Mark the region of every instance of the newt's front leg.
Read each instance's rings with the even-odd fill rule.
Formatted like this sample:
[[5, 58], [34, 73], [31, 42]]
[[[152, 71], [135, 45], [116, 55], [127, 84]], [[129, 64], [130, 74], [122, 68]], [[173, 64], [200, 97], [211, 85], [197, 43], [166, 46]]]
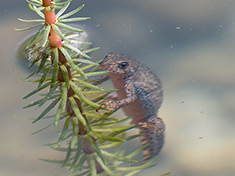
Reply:
[[[104, 100], [101, 104], [101, 108], [104, 109], [108, 109], [109, 111], [110, 112], [115, 110], [132, 103], [137, 99], [137, 95], [136, 97], [134, 86], [132, 82], [131, 81], [127, 81], [124, 83], [126, 83], [124, 88], [126, 96], [127, 97], [119, 100], [115, 100], [113, 98], [111, 99]], [[116, 99], [116, 97], [114, 98]], [[118, 96], [117, 97], [118, 99]]]
[[108, 109], [109, 112], [113, 111], [129, 104], [134, 102], [136, 100], [136, 96], [132, 96], [121, 100], [116, 100], [116, 101], [111, 99], [105, 100], [106, 101], [102, 102], [101, 107], [103, 109]]

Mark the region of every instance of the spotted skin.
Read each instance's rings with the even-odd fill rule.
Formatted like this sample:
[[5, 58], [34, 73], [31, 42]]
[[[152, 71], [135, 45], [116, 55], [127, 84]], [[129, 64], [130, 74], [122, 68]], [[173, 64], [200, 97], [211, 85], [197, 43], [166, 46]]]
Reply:
[[163, 146], [164, 142], [164, 135], [165, 126], [161, 118], [154, 116], [151, 117], [147, 119], [147, 122], [142, 123], [141, 121], [138, 126], [138, 127], [141, 134], [143, 134], [140, 138], [141, 144], [144, 145], [148, 144], [143, 152], [144, 160], [145, 161], [146, 161], [157, 155], [160, 151]]
[[106, 71], [109, 71], [109, 78], [113, 81], [114, 88], [118, 89], [117, 93], [117, 97], [114, 99], [109, 99], [103, 102], [103, 108], [107, 108], [111, 111], [121, 108], [123, 108], [125, 114], [132, 117], [132, 123], [136, 125], [142, 135], [141, 134], [140, 140], [143, 145], [147, 145], [143, 152], [144, 162], [150, 159], [158, 154], [162, 148], [164, 144], [164, 136], [165, 126], [163, 121], [161, 118], [157, 117], [158, 111], [162, 103], [163, 95], [161, 83], [158, 77], [147, 67], [136, 60], [128, 56], [120, 54], [108, 54], [100, 64], [100, 68]]

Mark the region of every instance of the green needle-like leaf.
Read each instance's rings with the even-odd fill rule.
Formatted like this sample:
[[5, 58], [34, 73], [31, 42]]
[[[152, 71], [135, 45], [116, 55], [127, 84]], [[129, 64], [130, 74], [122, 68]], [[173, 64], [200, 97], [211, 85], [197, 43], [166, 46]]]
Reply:
[[74, 135], [76, 135], [77, 136], [79, 131], [78, 124], [78, 119], [79, 118], [75, 117], [73, 119], [73, 131]]
[[81, 113], [75, 100], [73, 97], [70, 97], [69, 100], [72, 106], [72, 108], [75, 114], [79, 119], [81, 123], [82, 123], [84, 127], [88, 129], [88, 127], [85, 119]]
[[152, 160], [149, 160], [149, 161], [141, 165], [134, 166], [128, 167], [121, 167], [117, 168], [118, 170], [123, 171], [128, 171], [139, 170], [143, 170], [143, 169], [152, 167], [156, 165], [156, 163], [152, 163]]
[[45, 7], [41, 7], [37, 8], [37, 7], [33, 5], [33, 7], [30, 3], [29, 5], [29, 8], [34, 11], [41, 17], [44, 19], [45, 18], [44, 15], [40, 10], [41, 10]]
[[[101, 149], [106, 149], [115, 147], [120, 146], [121, 142], [113, 142], [105, 145], [101, 145], [100, 148]], [[105, 153], [104, 154], [105, 156]]]
[[86, 65], [82, 67], [81, 68], [82, 71], [89, 69], [95, 66], [93, 65], [89, 64], [91, 65]]
[[126, 142], [126, 140], [124, 139], [113, 137], [112, 137], [105, 135], [95, 135], [99, 137], [97, 138], [107, 141], [122, 142]]
[[[43, 101], [44, 98], [40, 99], [32, 103], [31, 103], [28, 105], [22, 108], [26, 109], [24, 108], [29, 108], [35, 106], [39, 104]], [[54, 95], [52, 96], [47, 100], [50, 100], [58, 97], [58, 95]]]
[[90, 168], [90, 172], [91, 176], [96, 176], [97, 174], [96, 175], [97, 170], [96, 172], [96, 166], [94, 158], [95, 157], [91, 154], [88, 155], [88, 160]]
[[14, 29], [17, 31], [24, 31], [36, 28], [37, 27], [43, 25], [43, 23], [38, 23], [40, 24], [36, 24], [32, 26], [20, 29]]
[[131, 118], [132, 117], [128, 117], [123, 119], [117, 120], [116, 119], [113, 123], [113, 121], [106, 123], [104, 123], [96, 124], [96, 127], [100, 127], [99, 126], [107, 128], [105, 127], [114, 127], [112, 126], [117, 125], [123, 123]]
[[131, 153], [126, 156], [126, 158], [130, 159], [134, 157], [144, 150], [149, 144], [145, 144], [147, 145], [142, 146]]
[[135, 134], [137, 135], [132, 135], [127, 137], [126, 140], [129, 141], [131, 140], [139, 137], [143, 135], [139, 134]]
[[65, 48], [61, 47], [59, 48], [60, 50], [64, 55], [68, 61], [68, 62], [73, 69], [77, 71], [80, 75], [86, 79], [87, 78], [85, 74], [79, 67], [74, 64], [70, 55]]
[[78, 160], [82, 152], [82, 137], [80, 136], [78, 136], [78, 140], [77, 145], [76, 155], [74, 157], [73, 162], [71, 166], [71, 168], [74, 167]]
[[54, 163], [61, 164], [65, 161], [63, 160], [57, 160], [43, 159], [39, 159], [41, 160], [49, 163]]
[[83, 21], [88, 20], [91, 18], [89, 17], [76, 17], [76, 18], [62, 19], [61, 19], [58, 21], [63, 23], [64, 22], [72, 22]]
[[32, 1], [27, 0], [25, 1], [32, 5], [39, 6], [41, 6], [41, 4], [37, 1], [30, 0]]
[[98, 63], [90, 61], [91, 60], [86, 59], [82, 59], [78, 58], [80, 59], [73, 59], [74, 62], [78, 62], [83, 63], [90, 64], [94, 66], [95, 65], [100, 65]]
[[122, 132], [130, 129], [136, 126], [134, 125], [129, 125], [127, 126], [114, 127], [106, 128], [108, 127], [100, 128], [94, 127], [93, 130], [95, 132]]
[[87, 156], [86, 154], [83, 154], [75, 168], [77, 169], [75, 170], [80, 170], [83, 166], [86, 160]]
[[158, 176], [171, 176], [171, 172], [168, 172], [164, 173]]
[[51, 98], [52, 95], [53, 97], [53, 94], [56, 90], [58, 88], [59, 84], [53, 84], [53, 86], [50, 82], [51, 87], [50, 85], [50, 90], [49, 91], [45, 96], [43, 100], [42, 100], [38, 106], [39, 107], [40, 107], [45, 103]]
[[67, 5], [60, 9], [56, 15], [57, 20], [65, 11], [69, 6], [70, 4], [70, 2], [68, 2]]
[[34, 123], [38, 121], [44, 117], [51, 109], [52, 111], [52, 107], [53, 109], [59, 101], [59, 98], [58, 98], [52, 102], [39, 116], [40, 117], [38, 117], [32, 122]]
[[87, 173], [90, 173], [90, 170], [86, 170], [88, 171], [85, 171], [75, 176], [86, 176], [84, 175], [88, 176], [87, 175], [91, 176]]
[[34, 42], [42, 32], [43, 30], [44, 32], [45, 27], [46, 29], [45, 25], [43, 25], [34, 36], [27, 46], [26, 47], [27, 50]]
[[65, 24], [63, 23], [59, 23], [61, 22], [57, 23], [57, 25], [61, 27], [70, 31], [82, 33], [80, 32], [84, 32], [84, 30], [79, 29]]
[[82, 51], [77, 48], [73, 46], [68, 44], [64, 44], [64, 46], [74, 51], [79, 55], [81, 55], [89, 59], [91, 58], [91, 57], [84, 53]]
[[61, 65], [60, 68], [63, 75], [63, 77], [67, 87], [68, 90], [70, 86], [69, 81], [70, 80], [69, 77], [68, 71], [65, 65]]
[[106, 93], [110, 93], [115, 91], [115, 89], [111, 89], [113, 90], [95, 90], [83, 91], [84, 96], [86, 94], [99, 94]]
[[56, 5], [55, 4], [51, 6], [51, 9], [60, 9], [64, 6]]
[[53, 62], [53, 70], [51, 82], [51, 89], [55, 87], [55, 82], [57, 81], [58, 73], [58, 68], [59, 56], [58, 49], [54, 49], [53, 52], [53, 57], [54, 55]]
[[64, 2], [60, 2], [61, 0], [57, 1], [55, 1], [55, 2], [52, 6], [53, 8], [57, 8], [61, 9], [62, 8], [66, 5], [72, 1], [73, 0], [68, 0]]
[[[54, 144], [49, 144], [51, 143], [44, 145], [47, 146], [54, 150], [62, 152], [67, 152], [68, 148], [66, 147], [59, 147]], [[71, 150], [72, 152], [76, 152], [78, 150], [76, 148], [72, 148]]]
[[92, 140], [90, 136], [86, 135], [83, 137], [89, 142], [91, 146], [95, 151], [97, 154], [101, 159], [104, 164], [105, 164], [105, 160], [103, 155], [100, 150], [96, 145], [93, 140]]
[[64, 15], [59, 17], [60, 20], [71, 16], [75, 14], [81, 10], [85, 5], [84, 3], [83, 5], [82, 5], [74, 10]]
[[99, 119], [103, 119], [104, 118], [103, 115], [100, 115], [96, 113], [93, 113], [86, 111], [82, 113], [87, 116], [92, 117]]
[[97, 157], [96, 159], [101, 166], [109, 175], [114, 176], [115, 175], [111, 170], [110, 168], [105, 165], [104, 164], [101, 159]]
[[61, 36], [61, 40], [62, 38], [65, 42], [67, 40], [62, 32], [57, 26], [58, 25], [51, 25], [52, 27], [59, 36], [60, 38]]
[[[134, 125], [124, 126], [123, 125], [123, 129], [118, 130], [110, 134], [110, 136], [115, 136], [126, 131], [136, 127], [136, 125], [132, 124]], [[121, 126], [121, 128], [122, 128], [122, 127]]]
[[42, 0], [30, 0], [28, 1], [34, 2], [38, 4], [42, 5]]
[[42, 22], [46, 22], [42, 19], [39, 19], [27, 20], [19, 18], [18, 19], [19, 21], [29, 23], [40, 22], [42, 25]]
[[71, 142], [68, 147], [66, 157], [62, 165], [62, 167], [66, 165], [70, 158], [72, 150], [71, 146]]
[[[69, 123], [64, 123], [64, 126], [58, 140], [56, 143], [56, 146], [58, 146], [63, 140], [65, 136], [68, 131]], [[69, 122], [70, 122], [70, 118], [67, 118], [66, 121]]]
[[36, 134], [48, 128], [53, 125], [52, 123], [47, 126], [43, 128], [32, 133], [32, 135]]
[[[76, 135], [74, 134], [71, 141], [71, 147], [73, 148], [75, 145], [77, 141], [78, 137], [77, 133]], [[75, 126], [75, 124], [72, 125]], [[78, 126], [77, 127], [78, 129]]]
[[62, 84], [61, 93], [61, 101], [56, 114], [54, 121], [54, 124], [56, 127], [61, 116], [61, 114], [65, 108], [66, 107], [67, 99], [67, 89], [65, 84]]
[[133, 176], [142, 170], [136, 170], [130, 173], [125, 175], [126, 176]]
[[[73, 63], [72, 62], [71, 66], [76, 72], [80, 74], [83, 78], [87, 80], [86, 74], [77, 66]], [[69, 64], [70, 64], [70, 63], [69, 62]]]
[[100, 71], [96, 72], [92, 72], [86, 73], [87, 78], [88, 77], [92, 76], [96, 76], [103, 75], [109, 73], [108, 71]]
[[[77, 33], [67, 33], [65, 34], [66, 38], [71, 39], [75, 38], [79, 36], [81, 36]], [[75, 42], [76, 43], [80, 43], [80, 44], [84, 42], [82, 41], [78, 41], [75, 39], [73, 40], [69, 40]], [[88, 43], [89, 43], [89, 42], [88, 41]]]
[[72, 89], [73, 89], [76, 94], [81, 100], [82, 101], [85, 103], [90, 105], [95, 108], [99, 108], [101, 106], [99, 104], [95, 103], [90, 100], [86, 99], [84, 95], [82, 93], [80, 89], [76, 86], [74, 82], [70, 81], [70, 85]]
[[43, 37], [42, 47], [46, 47], [45, 46], [48, 41], [48, 38], [51, 27], [51, 26], [48, 25], [45, 30], [43, 36]]
[[37, 89], [36, 89], [28, 94], [24, 97], [23, 98], [23, 99], [27, 99], [29, 97], [37, 93], [42, 90], [51, 85], [51, 83], [47, 83], [45, 84], [39, 88]]
[[50, 67], [46, 69], [45, 70], [40, 80], [37, 88], [42, 87], [40, 86], [44, 83], [45, 79], [51, 68]]
[[77, 82], [88, 88], [94, 89], [102, 91], [104, 91], [104, 89], [102, 89], [99, 87], [89, 83], [86, 81], [80, 80], [82, 79], [75, 79], [77, 78], [73, 79], [73, 81]]
[[[47, 55], [44, 55], [46, 56], [42, 58], [40, 64], [37, 69], [36, 72], [37, 73], [39, 73], [44, 67], [45, 69], [44, 65], [45, 66], [47, 59]], [[49, 49], [49, 51], [50, 51], [50, 50]], [[41, 54], [41, 53], [40, 52], [40, 54]]]
[[119, 153], [121, 152], [117, 153], [110, 153], [106, 151], [102, 150], [103, 155], [110, 157], [108, 158], [113, 158], [119, 161], [122, 161], [130, 163], [138, 163], [138, 161], [130, 158], [124, 157], [122, 157], [124, 156]]
[[94, 48], [89, 49], [82, 51], [85, 53], [90, 53], [100, 49], [100, 47], [96, 47]]

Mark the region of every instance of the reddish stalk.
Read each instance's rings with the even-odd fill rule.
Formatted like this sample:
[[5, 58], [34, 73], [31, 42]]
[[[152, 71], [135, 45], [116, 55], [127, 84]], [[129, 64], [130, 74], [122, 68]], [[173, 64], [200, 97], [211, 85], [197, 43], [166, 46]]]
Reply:
[[[49, 44], [52, 49], [60, 48], [62, 45], [62, 40], [59, 35], [55, 32], [53, 28], [51, 28], [48, 39], [49, 39]], [[54, 8], [53, 10], [47, 10], [45, 7], [44, 11], [45, 19], [45, 24], [48, 25], [56, 25], [57, 21]], [[65, 65], [67, 62], [67, 60], [63, 54], [59, 49], [59, 65]], [[65, 80], [64, 78], [61, 70], [59, 66], [57, 79], [61, 82], [65, 82]], [[53, 6], [53, 0], [43, 0], [43, 6], [46, 7], [50, 7], [52, 4]], [[71, 87], [70, 88], [68, 91], [68, 97], [73, 96], [74, 94], [74, 92]], [[69, 79], [73, 78], [72, 77], [70, 69], [70, 67], [66, 65], [67, 70], [69, 75]], [[75, 116], [74, 112], [71, 113], [71, 107], [67, 107], [67, 111], [72, 115], [70, 116]], [[76, 100], [76, 102], [81, 111], [81, 102], [78, 100]], [[52, 58], [52, 63], [53, 61], [53, 57]], [[69, 104], [69, 100], [68, 103], [66, 104]], [[53, 54], [51, 55], [53, 56]]]
[[[59, 48], [63, 45], [62, 41], [63, 41], [60, 37], [54, 30], [55, 29], [51, 28], [48, 39], [49, 39], [49, 46], [53, 49]], [[50, 8], [46, 8], [44, 9], [45, 23], [47, 25], [56, 25], [57, 21], [54, 8], [53, 10], [46, 10]], [[83, 142], [83, 151], [88, 154], [93, 153], [94, 153], [94, 151], [89, 144], [85, 139], [83, 140], [87, 142]], [[59, 65], [65, 65], [67, 62], [67, 60], [63, 54], [59, 49]], [[84, 135], [87, 134], [87, 131], [80, 121], [79, 122], [79, 130], [78, 134], [80, 135]], [[75, 114], [72, 109], [69, 100], [67, 100], [67, 112], [71, 115], [69, 116], [73, 117], [76, 115]], [[59, 66], [57, 79], [61, 82], [65, 82], [65, 80], [61, 70]], [[43, 0], [43, 6], [45, 7], [49, 7], [53, 5], [53, 0]], [[100, 173], [104, 171], [103, 169], [97, 161], [95, 159], [96, 165], [97, 173]], [[81, 102], [79, 99], [75, 98], [76, 103], [81, 113], [83, 112], [82, 109]], [[68, 89], [67, 97], [73, 96], [75, 93], [71, 87], [70, 87], [69, 91]], [[67, 71], [68, 71], [69, 79], [73, 78], [72, 77], [70, 69], [70, 67], [66, 65]], [[85, 119], [88, 124], [88, 121], [86, 117], [84, 116]], [[53, 62], [53, 56], [52, 58], [52, 64]]]
[[[55, 31], [51, 28], [49, 36], [49, 43], [51, 48], [58, 48], [62, 46], [62, 40]], [[55, 12], [54, 8], [53, 10], [47, 10], [46, 8], [44, 9], [45, 23], [47, 25], [54, 25], [57, 23], [56, 14], [55, 16]], [[53, 0], [43, 0], [43, 6], [46, 7], [51, 7], [49, 6], [53, 5]]]
[[52, 5], [53, 4], [52, 1], [54, 0], [43, 0], [43, 4], [41, 4], [45, 7], [48, 7]]

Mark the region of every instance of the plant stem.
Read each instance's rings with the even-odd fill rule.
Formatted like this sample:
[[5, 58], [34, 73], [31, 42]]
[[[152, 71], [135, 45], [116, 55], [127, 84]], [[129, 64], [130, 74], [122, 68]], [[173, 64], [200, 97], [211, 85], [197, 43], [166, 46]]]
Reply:
[[54, 30], [55, 29], [51, 28], [50, 31], [48, 39], [49, 39], [49, 44], [51, 48], [58, 48], [62, 46], [62, 40], [59, 36]]
[[44, 7], [48, 7], [52, 5], [52, 1], [54, 0], [43, 0], [43, 5]]
[[[56, 25], [57, 21], [55, 13], [55, 9], [49, 7], [53, 5], [52, 1], [54, 0], [43, 0], [43, 6], [47, 8], [44, 8], [45, 24], [48, 25], [53, 26], [51, 25]], [[62, 47], [63, 45], [61, 37], [57, 34], [53, 28], [51, 27], [48, 39], [49, 39], [49, 44], [50, 48], [55, 49]], [[71, 87], [68, 89], [67, 96], [67, 105], [66, 109], [68, 114], [72, 117], [76, 116], [75, 115], [74, 111], [72, 110], [71, 105], [69, 101], [69, 97], [73, 96], [75, 93]], [[63, 53], [59, 50], [58, 49], [59, 55], [59, 61], [58, 65], [65, 65], [68, 73], [69, 79], [73, 78], [72, 77], [70, 69], [70, 66], [66, 65], [67, 61], [68, 62], [66, 58]], [[83, 144], [83, 149], [84, 153], [89, 154], [94, 153], [94, 151], [88, 142], [84, 139]], [[85, 135], [89, 132], [87, 130], [79, 120], [78, 126], [79, 124], [79, 130], [78, 135]], [[58, 74], [57, 77], [58, 81], [62, 82], [66, 82], [63, 76], [61, 68], [59, 66], [58, 70]], [[97, 161], [95, 158], [95, 162], [97, 173], [101, 173], [104, 171], [103, 169]], [[78, 98], [75, 98], [76, 103], [81, 113], [83, 112], [81, 102]], [[87, 123], [88, 125], [89, 123], [87, 117], [83, 115]], [[51, 59], [53, 64], [53, 52], [52, 51], [52, 55]]]
[[[53, 25], [57, 23], [57, 21], [55, 13], [55, 9], [52, 9], [52, 11], [49, 7], [53, 5], [52, 0], [43, 0], [43, 6], [48, 8], [45, 8], [44, 9], [45, 23], [47, 25]], [[51, 48], [58, 48], [62, 46], [62, 40], [54, 30], [54, 29], [51, 28], [49, 36], [49, 44]]]

